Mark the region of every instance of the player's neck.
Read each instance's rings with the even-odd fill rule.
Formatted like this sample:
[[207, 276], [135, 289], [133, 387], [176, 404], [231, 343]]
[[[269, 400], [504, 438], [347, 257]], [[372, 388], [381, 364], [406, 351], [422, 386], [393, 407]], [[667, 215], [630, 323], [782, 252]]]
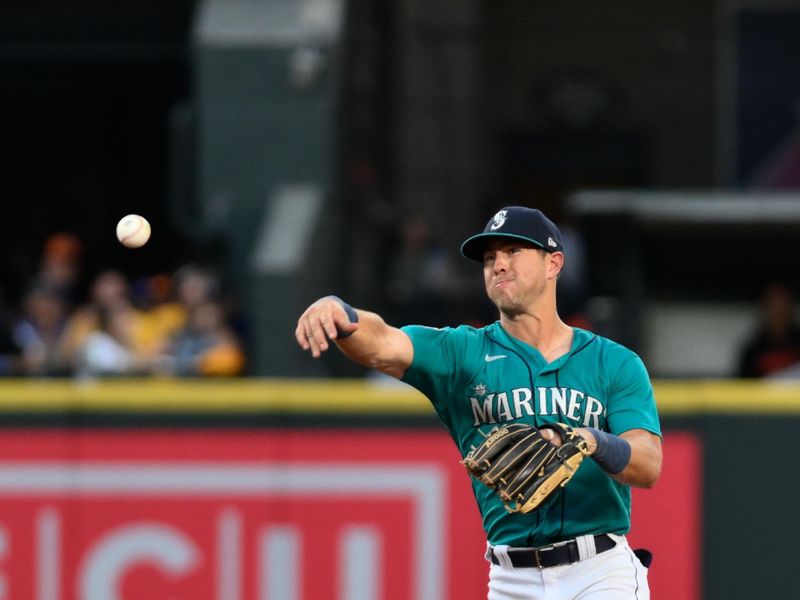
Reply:
[[529, 314], [520, 314], [512, 317], [501, 313], [500, 321], [503, 327], [509, 335], [521, 340], [537, 349], [543, 356], [547, 362], [551, 362], [569, 351], [572, 343], [573, 335], [573, 329], [563, 322], [554, 310], [541, 315]]

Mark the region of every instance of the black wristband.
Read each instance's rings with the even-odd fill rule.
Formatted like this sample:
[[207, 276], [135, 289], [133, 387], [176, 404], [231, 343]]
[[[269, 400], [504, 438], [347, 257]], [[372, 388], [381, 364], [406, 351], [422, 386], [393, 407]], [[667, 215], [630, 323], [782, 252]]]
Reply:
[[[342, 307], [347, 315], [348, 319], [351, 323], [358, 323], [358, 315], [354, 308], [346, 302], [337, 296], [333, 295], [328, 296], [337, 301]], [[340, 339], [346, 338], [353, 334], [350, 332], [343, 332], [337, 326], [337, 338]]]
[[628, 441], [618, 436], [606, 433], [595, 428], [587, 428], [594, 435], [596, 442], [596, 448], [593, 454], [591, 455], [600, 468], [610, 474], [617, 474], [623, 471], [630, 461], [631, 453], [631, 447]]

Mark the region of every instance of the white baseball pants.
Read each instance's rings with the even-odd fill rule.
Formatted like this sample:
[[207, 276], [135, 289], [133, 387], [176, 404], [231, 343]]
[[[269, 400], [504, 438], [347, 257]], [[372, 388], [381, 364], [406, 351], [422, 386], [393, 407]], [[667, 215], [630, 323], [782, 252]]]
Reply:
[[[647, 570], [635, 555], [624, 536], [610, 535], [618, 543], [614, 548], [571, 564], [546, 568], [520, 568], [491, 564], [488, 600], [649, 600], [650, 594], [647, 578]], [[497, 545], [494, 549], [495, 555], [502, 555], [504, 547]]]

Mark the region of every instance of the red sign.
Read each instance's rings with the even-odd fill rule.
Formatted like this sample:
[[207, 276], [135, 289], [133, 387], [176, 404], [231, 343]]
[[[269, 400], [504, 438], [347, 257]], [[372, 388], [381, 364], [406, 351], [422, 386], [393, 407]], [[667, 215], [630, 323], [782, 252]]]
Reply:
[[[486, 597], [488, 567], [483, 557], [485, 541], [469, 484], [452, 441], [443, 431], [253, 430], [124, 430], [4, 430], [0, 432], [0, 600], [27, 598], [34, 600], [368, 600], [478, 600]], [[659, 512], [656, 518], [649, 516], [648, 501], [657, 494], [648, 492], [635, 499], [636, 520], [657, 523], [658, 536], [697, 524]], [[698, 598], [682, 594], [660, 596], [656, 591], [656, 575], [679, 579], [686, 577], [675, 557], [651, 544], [657, 555], [652, 577], [653, 597]], [[675, 472], [665, 467], [665, 487], [682, 486], [676, 462], [697, 459], [691, 450], [685, 456], [674, 450], [685, 443], [669, 444]], [[699, 498], [684, 507], [698, 516]], [[675, 507], [675, 498], [664, 489], [668, 506]]]
[[288, 431], [5, 431], [0, 434], [0, 598], [107, 600], [159, 599], [190, 600], [343, 599], [381, 598], [392, 600], [482, 597], [486, 582], [485, 544], [467, 481], [452, 442], [442, 432]]
[[653, 490], [634, 489], [632, 497], [632, 530], [628, 537], [632, 548], [643, 547], [653, 551], [654, 557], [648, 578], [653, 600], [670, 599], [701, 600], [702, 552], [702, 449], [700, 440], [694, 435], [686, 432], [668, 432], [663, 439], [664, 460], [661, 477]]

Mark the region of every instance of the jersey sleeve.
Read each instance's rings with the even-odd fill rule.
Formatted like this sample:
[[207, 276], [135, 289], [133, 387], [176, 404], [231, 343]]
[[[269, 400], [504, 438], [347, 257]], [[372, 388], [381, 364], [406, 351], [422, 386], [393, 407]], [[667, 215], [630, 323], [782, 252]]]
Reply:
[[610, 383], [610, 394], [607, 410], [607, 421], [610, 433], [619, 434], [632, 429], [643, 429], [660, 436], [661, 431], [653, 389], [647, 370], [641, 359], [635, 354], [631, 352], [629, 357], [620, 365]]
[[466, 351], [466, 333], [460, 328], [434, 328], [416, 325], [410, 325], [402, 328], [412, 341], [414, 352], [412, 363], [403, 376], [402, 380], [424, 393], [438, 409], [439, 398], [448, 398], [457, 386], [462, 372]]

